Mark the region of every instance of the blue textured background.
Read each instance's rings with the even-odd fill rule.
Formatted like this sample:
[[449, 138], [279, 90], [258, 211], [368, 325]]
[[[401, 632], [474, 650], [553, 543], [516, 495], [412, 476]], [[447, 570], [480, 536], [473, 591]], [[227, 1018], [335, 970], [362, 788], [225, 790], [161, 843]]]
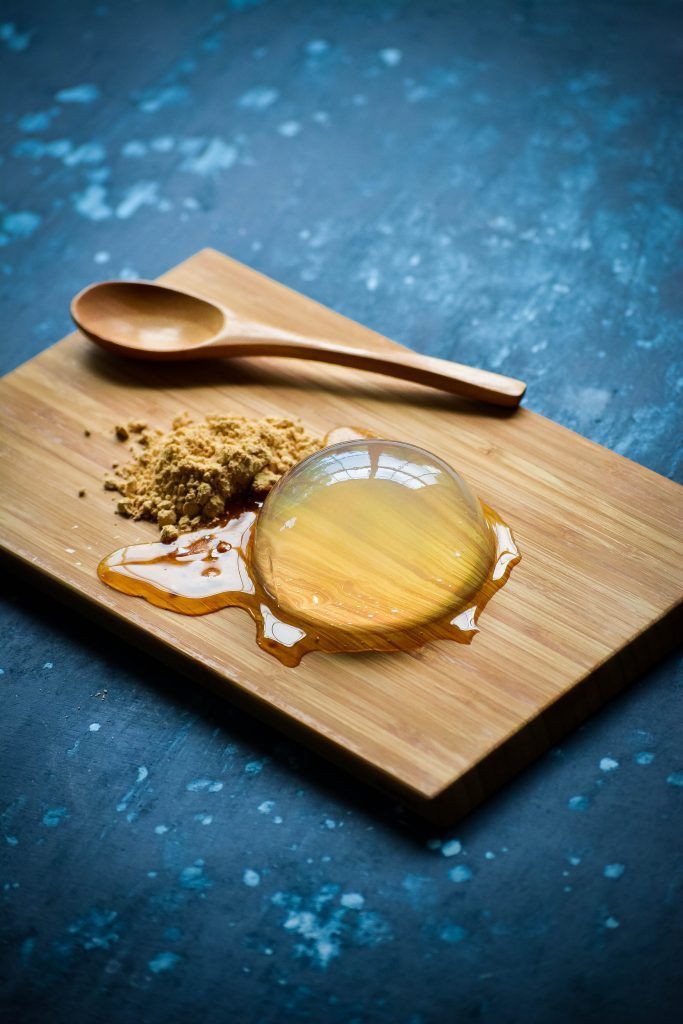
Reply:
[[[0, 6], [2, 368], [8, 370], [67, 332], [70, 295], [96, 277], [152, 277], [206, 244], [224, 251], [419, 350], [485, 365], [529, 380], [528, 405], [665, 474], [675, 475], [681, 450], [682, 45], [680, 4], [663, 2], [260, 3], [256, 0], [100, 3], [3, 0]], [[0, 981], [4, 1019], [24, 1022], [313, 1022], [317, 1024], [439, 1024], [443, 1022], [669, 1021], [681, 996], [681, 679], [670, 659], [455, 829], [437, 836], [321, 762], [13, 580], [4, 607], [0, 686]]]

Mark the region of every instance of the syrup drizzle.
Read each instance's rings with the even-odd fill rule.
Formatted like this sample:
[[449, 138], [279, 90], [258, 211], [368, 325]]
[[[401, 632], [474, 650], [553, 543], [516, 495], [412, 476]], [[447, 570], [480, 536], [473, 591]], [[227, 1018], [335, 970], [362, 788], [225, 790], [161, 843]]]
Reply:
[[477, 632], [479, 615], [494, 593], [503, 586], [520, 556], [509, 528], [492, 509], [482, 504], [486, 521], [493, 535], [495, 554], [486, 580], [466, 608], [415, 628], [375, 634], [313, 628], [284, 617], [258, 580], [252, 570], [252, 543], [254, 529], [261, 503], [252, 503], [214, 526], [183, 535], [172, 546], [156, 542], [125, 547], [106, 557], [97, 568], [102, 582], [121, 592], [143, 598], [153, 605], [186, 615], [203, 615], [228, 607], [243, 608], [257, 624], [257, 645], [287, 666], [296, 666], [305, 654], [315, 650], [329, 653], [414, 650], [433, 640], [448, 639], [468, 645]]

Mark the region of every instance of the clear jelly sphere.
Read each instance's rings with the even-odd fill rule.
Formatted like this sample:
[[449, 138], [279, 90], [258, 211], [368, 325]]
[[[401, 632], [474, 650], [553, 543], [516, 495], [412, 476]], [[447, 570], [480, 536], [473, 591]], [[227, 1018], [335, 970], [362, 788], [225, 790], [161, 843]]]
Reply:
[[413, 445], [394, 441], [362, 439], [335, 444], [309, 457], [287, 474], [269, 494], [258, 517], [253, 538], [252, 567], [261, 586], [283, 614], [326, 631], [385, 632], [415, 629], [462, 610], [488, 579], [496, 556], [495, 537], [479, 502], [463, 479], [441, 459]]

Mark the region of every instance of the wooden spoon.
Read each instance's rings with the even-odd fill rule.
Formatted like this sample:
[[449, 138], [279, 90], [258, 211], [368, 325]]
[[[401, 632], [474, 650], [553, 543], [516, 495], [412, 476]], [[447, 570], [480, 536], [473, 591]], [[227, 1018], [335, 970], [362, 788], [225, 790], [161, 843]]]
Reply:
[[169, 360], [266, 356], [299, 358], [325, 362], [366, 370], [438, 388], [457, 395], [509, 407], [517, 406], [527, 387], [523, 382], [494, 373], [407, 351], [373, 352], [301, 335], [240, 317], [224, 306], [188, 293], [151, 282], [110, 281], [91, 285], [79, 293], [72, 301], [71, 314], [75, 323], [90, 340], [119, 355], [146, 360]]

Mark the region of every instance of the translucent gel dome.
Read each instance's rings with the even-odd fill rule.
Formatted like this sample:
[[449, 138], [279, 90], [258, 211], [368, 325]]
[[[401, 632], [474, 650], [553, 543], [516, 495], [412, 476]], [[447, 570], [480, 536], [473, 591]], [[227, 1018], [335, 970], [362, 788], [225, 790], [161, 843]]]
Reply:
[[442, 460], [410, 444], [375, 439], [349, 441], [323, 449], [292, 469], [269, 494], [258, 517], [254, 538], [253, 568], [262, 586], [282, 612], [324, 630], [376, 632], [411, 629], [462, 610], [485, 582], [495, 555], [494, 539], [479, 502], [462, 478]]

